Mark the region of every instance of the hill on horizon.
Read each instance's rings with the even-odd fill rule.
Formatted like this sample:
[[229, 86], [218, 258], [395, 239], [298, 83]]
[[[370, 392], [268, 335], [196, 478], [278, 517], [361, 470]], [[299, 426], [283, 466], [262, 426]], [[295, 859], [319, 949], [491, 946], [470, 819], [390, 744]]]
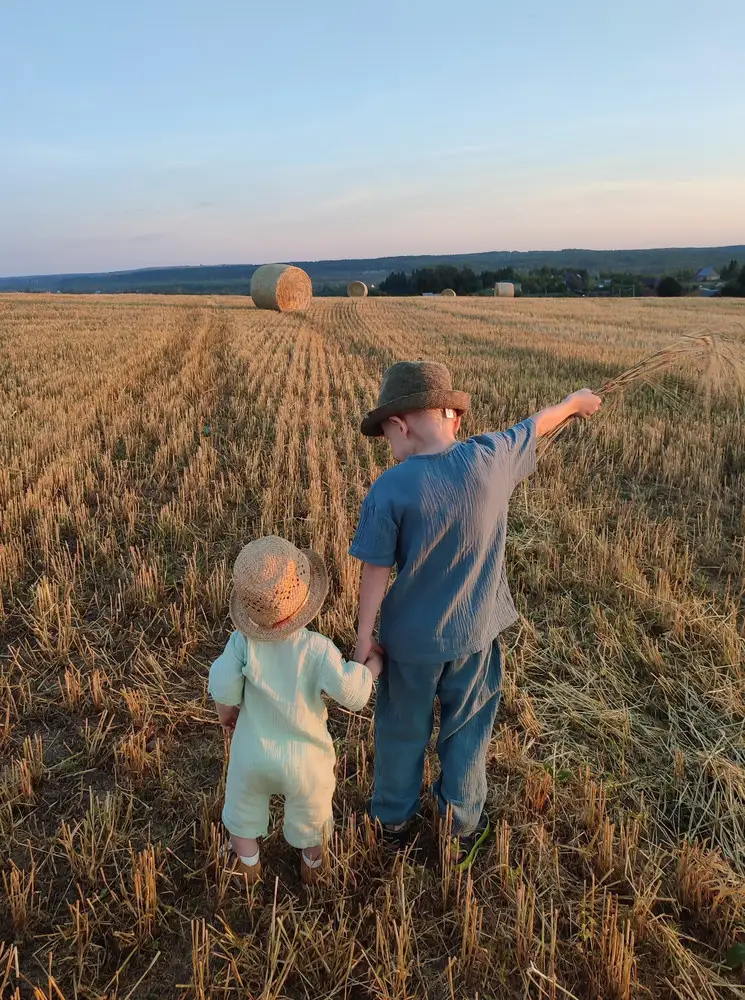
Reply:
[[[493, 251], [465, 254], [416, 255], [312, 261], [291, 261], [307, 271], [315, 285], [343, 285], [352, 279], [364, 280], [368, 285], [377, 284], [393, 271], [411, 271], [440, 264], [451, 264], [479, 271], [510, 267], [523, 272], [545, 267], [603, 272], [631, 272], [652, 277], [710, 266], [718, 270], [734, 258], [745, 262], [745, 245], [734, 246], [613, 250], [566, 249], [555, 251]], [[258, 264], [158, 267], [109, 272], [94, 272], [73, 274], [32, 275], [0, 278], [0, 292], [130, 293], [247, 294], [250, 279]]]

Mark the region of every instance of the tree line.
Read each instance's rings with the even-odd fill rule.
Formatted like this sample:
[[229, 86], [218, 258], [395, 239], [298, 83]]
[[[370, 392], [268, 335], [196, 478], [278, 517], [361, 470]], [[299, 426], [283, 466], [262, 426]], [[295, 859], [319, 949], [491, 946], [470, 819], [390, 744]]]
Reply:
[[518, 275], [512, 267], [495, 270], [487, 270], [477, 273], [471, 268], [445, 264], [416, 269], [409, 273], [402, 271], [390, 273], [379, 285], [379, 290], [385, 295], [417, 295], [440, 292], [446, 288], [451, 288], [459, 295], [475, 295], [494, 288], [495, 283], [501, 281], [518, 282]]
[[[610, 272], [591, 275], [585, 268], [573, 271], [545, 266], [528, 271], [518, 271], [514, 268], [488, 269], [478, 272], [467, 266], [439, 265], [415, 269], [408, 273], [404, 271], [393, 271], [370, 293], [394, 296], [406, 296], [428, 294], [438, 294], [449, 287], [459, 295], [480, 295], [493, 294], [494, 286], [499, 282], [513, 282], [516, 287], [516, 295], [659, 295], [665, 297], [682, 295], [697, 288], [694, 273], [689, 270], [659, 277], [629, 272]], [[745, 264], [741, 266], [735, 259], [720, 272], [724, 283], [720, 290], [722, 295], [745, 295]]]
[[732, 259], [727, 267], [723, 268], [721, 272], [721, 276], [725, 283], [722, 289], [722, 295], [733, 296], [741, 296], [745, 297], [745, 263], [739, 265], [737, 260]]

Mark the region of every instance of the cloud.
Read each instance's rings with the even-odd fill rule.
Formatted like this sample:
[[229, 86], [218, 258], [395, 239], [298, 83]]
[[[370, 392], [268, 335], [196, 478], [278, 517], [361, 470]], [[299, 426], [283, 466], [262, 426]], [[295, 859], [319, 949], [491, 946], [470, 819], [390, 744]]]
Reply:
[[203, 210], [215, 207], [217, 206], [217, 202], [213, 201], [199, 201], [193, 206], [194, 210]]

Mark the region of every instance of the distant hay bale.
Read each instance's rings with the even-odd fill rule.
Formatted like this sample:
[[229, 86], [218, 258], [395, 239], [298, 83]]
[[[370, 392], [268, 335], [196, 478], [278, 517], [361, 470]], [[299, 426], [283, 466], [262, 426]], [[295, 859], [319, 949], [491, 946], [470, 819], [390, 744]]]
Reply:
[[499, 282], [495, 284], [494, 291], [494, 295], [500, 297], [515, 297], [515, 287], [513, 282]]
[[312, 300], [313, 291], [310, 277], [300, 268], [285, 264], [268, 264], [260, 267], [254, 272], [251, 280], [250, 293], [255, 306], [260, 309], [267, 309], [283, 312], [306, 309]]
[[456, 297], [457, 293], [452, 288], [445, 288], [440, 294], [444, 297]]
[[356, 280], [350, 282], [347, 286], [347, 295], [350, 297], [368, 297], [368, 287], [364, 282]]

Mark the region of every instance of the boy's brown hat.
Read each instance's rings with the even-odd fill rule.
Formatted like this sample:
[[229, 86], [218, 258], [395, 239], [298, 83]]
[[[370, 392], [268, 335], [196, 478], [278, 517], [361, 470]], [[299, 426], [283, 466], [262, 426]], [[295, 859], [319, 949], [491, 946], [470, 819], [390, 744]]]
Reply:
[[470, 394], [453, 390], [451, 376], [446, 366], [437, 362], [419, 361], [406, 361], [393, 364], [384, 374], [380, 392], [376, 407], [365, 416], [361, 424], [362, 435], [379, 437], [382, 433], [382, 423], [391, 417], [426, 409], [452, 409], [462, 414], [470, 408]]
[[300, 550], [287, 540], [274, 536], [268, 536], [256, 540], [243, 547], [236, 560], [233, 572], [233, 588], [230, 598], [230, 614], [235, 627], [249, 638], [264, 641], [277, 641], [285, 638], [310, 622], [320, 611], [329, 588], [328, 575], [321, 556], [312, 550]]

